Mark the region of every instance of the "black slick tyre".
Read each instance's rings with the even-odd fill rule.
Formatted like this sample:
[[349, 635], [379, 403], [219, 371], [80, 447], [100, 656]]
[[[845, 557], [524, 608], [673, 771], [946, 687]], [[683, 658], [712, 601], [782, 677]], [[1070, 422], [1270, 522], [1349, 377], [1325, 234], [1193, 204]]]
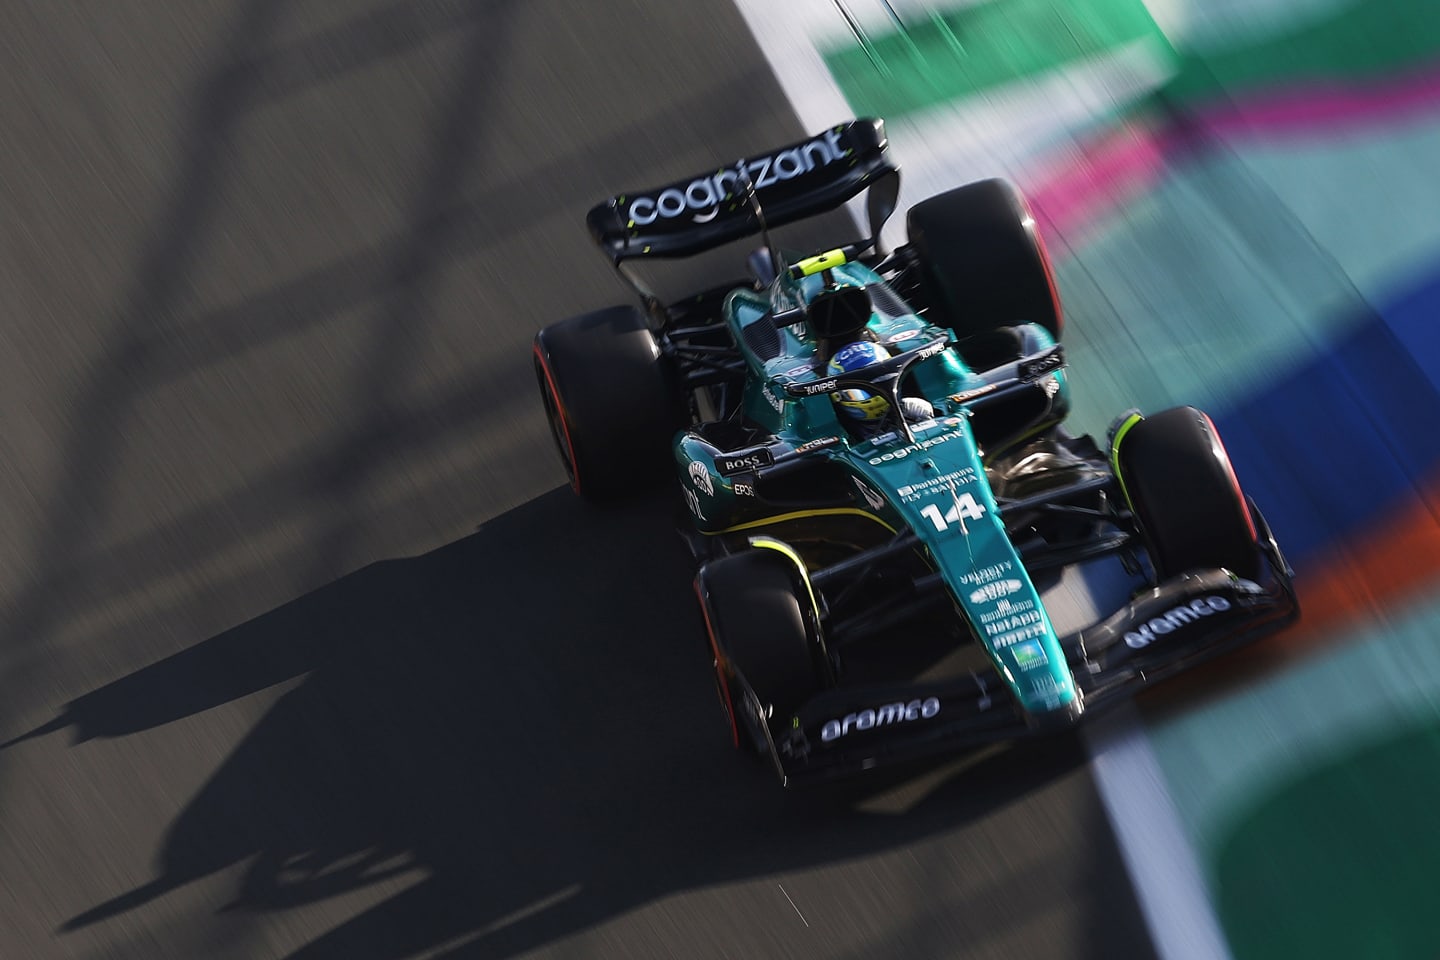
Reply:
[[670, 440], [683, 422], [683, 406], [655, 337], [638, 308], [617, 306], [562, 321], [542, 329], [535, 337], [533, 355], [538, 384], [555, 443], [574, 490], [588, 499], [605, 502], [645, 490], [671, 474]]
[[932, 321], [950, 327], [960, 340], [1002, 327], [1036, 323], [1046, 327], [1057, 341], [1061, 339], [1063, 316], [1047, 252], [1023, 197], [1009, 181], [991, 178], [962, 186], [919, 202], [907, 214], [907, 236], [919, 258], [921, 298], [929, 305]]
[[1148, 546], [1157, 576], [1162, 580], [1193, 569], [1221, 567], [1252, 581], [1259, 575], [1261, 564], [1255, 524], [1229, 458], [1213, 423], [1205, 413], [1193, 407], [1177, 407], [1142, 419], [1116, 437], [1115, 464]]
[[[721, 700], [729, 721], [732, 740], [741, 749], [762, 748], [765, 734], [758, 724], [784, 723], [799, 706], [820, 690], [816, 645], [809, 639], [814, 628], [805, 612], [810, 603], [808, 596], [802, 600], [796, 588], [794, 567], [790, 560], [774, 551], [754, 548], [706, 563], [696, 580]], [[744, 708], [743, 683], [753, 691], [766, 715], [758, 718]]]

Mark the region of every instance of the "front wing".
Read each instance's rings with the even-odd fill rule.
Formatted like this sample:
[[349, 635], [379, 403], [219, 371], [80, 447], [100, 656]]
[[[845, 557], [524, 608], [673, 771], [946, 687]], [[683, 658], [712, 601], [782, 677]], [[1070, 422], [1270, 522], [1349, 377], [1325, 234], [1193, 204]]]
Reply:
[[[1196, 571], [1164, 582], [1094, 626], [1060, 639], [1081, 697], [1077, 703], [1052, 714], [1036, 715], [1021, 711], [994, 668], [954, 680], [934, 683], [857, 687], [827, 690], [810, 699], [790, 718], [757, 725], [783, 784], [789, 785], [853, 774], [892, 763], [1072, 728], [1085, 719], [1155, 683], [1279, 629], [1298, 618], [1299, 607], [1283, 560], [1266, 575], [1264, 584], [1238, 578], [1223, 570]], [[757, 721], [758, 705], [746, 690], [746, 712]]]

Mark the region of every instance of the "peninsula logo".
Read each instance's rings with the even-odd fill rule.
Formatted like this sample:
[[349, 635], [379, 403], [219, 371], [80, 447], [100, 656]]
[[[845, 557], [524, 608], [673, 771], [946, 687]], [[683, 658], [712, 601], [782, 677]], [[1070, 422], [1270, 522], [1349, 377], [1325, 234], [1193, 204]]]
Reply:
[[708, 496], [713, 496], [714, 492], [713, 485], [708, 471], [704, 465], [697, 461], [692, 461], [688, 469], [689, 475], [696, 488], [702, 491]]

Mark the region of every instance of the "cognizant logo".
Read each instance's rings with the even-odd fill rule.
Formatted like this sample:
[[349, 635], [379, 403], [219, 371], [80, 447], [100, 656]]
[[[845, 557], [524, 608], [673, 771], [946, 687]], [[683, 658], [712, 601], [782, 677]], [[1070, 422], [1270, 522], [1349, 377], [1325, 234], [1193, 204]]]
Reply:
[[843, 158], [849, 152], [840, 146], [839, 131], [831, 130], [811, 141], [766, 157], [740, 162], [733, 168], [724, 169], [711, 176], [695, 179], [684, 187], [669, 187], [654, 197], [642, 196], [631, 201], [627, 216], [636, 225], [649, 225], [660, 219], [674, 219], [694, 210], [693, 221], [704, 224], [715, 217], [721, 203], [735, 195], [732, 187], [739, 183], [742, 168], [747, 172], [756, 189], [760, 190], [781, 181], [786, 181]]
[[913, 453], [918, 453], [957, 438], [955, 434], [944, 434], [911, 444], [893, 451], [869, 459], [870, 465], [877, 465], [886, 462], [905, 458]]

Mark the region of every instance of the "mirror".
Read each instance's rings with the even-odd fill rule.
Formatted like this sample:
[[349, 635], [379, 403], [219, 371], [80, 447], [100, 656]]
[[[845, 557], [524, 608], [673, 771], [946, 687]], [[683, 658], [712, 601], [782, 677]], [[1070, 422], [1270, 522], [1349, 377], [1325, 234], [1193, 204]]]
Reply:
[[870, 234], [870, 238], [876, 252], [883, 256], [885, 252], [881, 245], [880, 235], [884, 225], [897, 209], [900, 185], [900, 175], [898, 169], [892, 169], [872, 184], [867, 192], [866, 203]]

